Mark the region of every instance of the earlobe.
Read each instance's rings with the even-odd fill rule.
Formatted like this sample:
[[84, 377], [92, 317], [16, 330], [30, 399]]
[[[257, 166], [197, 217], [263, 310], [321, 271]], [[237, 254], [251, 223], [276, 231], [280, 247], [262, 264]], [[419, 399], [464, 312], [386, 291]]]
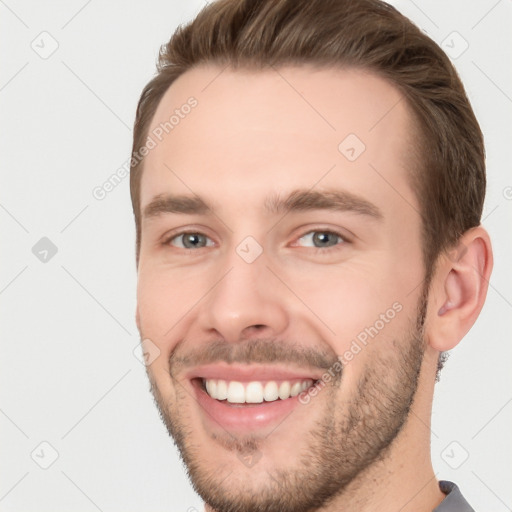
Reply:
[[473, 325], [482, 309], [486, 296], [493, 263], [491, 242], [488, 234], [483, 227], [479, 226], [467, 231], [460, 239], [456, 247], [442, 256], [442, 262], [437, 268], [434, 285], [436, 290], [432, 305], [434, 309], [431, 316], [428, 337], [430, 345], [439, 352], [449, 350], [456, 346]]

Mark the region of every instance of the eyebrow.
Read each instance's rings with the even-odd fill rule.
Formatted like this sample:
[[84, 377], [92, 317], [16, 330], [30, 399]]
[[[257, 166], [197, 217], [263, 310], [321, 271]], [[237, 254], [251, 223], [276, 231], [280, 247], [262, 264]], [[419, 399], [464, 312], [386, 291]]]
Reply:
[[[268, 213], [276, 215], [302, 211], [322, 210], [350, 212], [371, 217], [377, 219], [383, 219], [383, 214], [377, 206], [365, 199], [348, 191], [338, 190], [315, 191], [304, 189], [298, 189], [283, 197], [279, 194], [275, 194], [265, 199], [264, 206]], [[144, 208], [143, 217], [150, 218], [172, 213], [206, 215], [215, 213], [215, 206], [198, 196], [178, 195], [158, 195]]]

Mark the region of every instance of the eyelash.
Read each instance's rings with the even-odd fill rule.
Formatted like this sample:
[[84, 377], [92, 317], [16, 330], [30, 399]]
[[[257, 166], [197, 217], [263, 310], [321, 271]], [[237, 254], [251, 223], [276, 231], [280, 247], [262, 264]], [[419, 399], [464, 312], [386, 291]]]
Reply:
[[[346, 236], [339, 232], [331, 230], [318, 229], [314, 229], [306, 232], [296, 239], [299, 240], [312, 233], [322, 233], [336, 236], [341, 240], [336, 245], [322, 248], [323, 247], [311, 247], [308, 249], [313, 249], [314, 254], [323, 253], [321, 254], [329, 253], [334, 250], [339, 250], [341, 246], [350, 243], [350, 242]], [[172, 240], [188, 234], [193, 234], [202, 235], [209, 239], [209, 237], [199, 231], [189, 230], [185, 230], [171, 235], [165, 238], [162, 244], [164, 246], [169, 246]], [[199, 249], [177, 248], [178, 249], [189, 252], [196, 251], [207, 248], [208, 247], [200, 247]]]

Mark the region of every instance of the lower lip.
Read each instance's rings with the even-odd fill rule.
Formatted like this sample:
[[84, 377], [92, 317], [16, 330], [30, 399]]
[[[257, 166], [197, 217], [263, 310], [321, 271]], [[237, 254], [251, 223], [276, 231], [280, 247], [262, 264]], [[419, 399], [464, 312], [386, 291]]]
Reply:
[[210, 397], [202, 387], [200, 382], [195, 378], [192, 383], [199, 404], [204, 410], [204, 416], [215, 423], [226, 429], [237, 430], [252, 430], [262, 428], [275, 423], [281, 421], [298, 406], [301, 405], [298, 399], [300, 395], [283, 400], [279, 399], [271, 402], [264, 402], [260, 404], [233, 404], [226, 401], [219, 401]]

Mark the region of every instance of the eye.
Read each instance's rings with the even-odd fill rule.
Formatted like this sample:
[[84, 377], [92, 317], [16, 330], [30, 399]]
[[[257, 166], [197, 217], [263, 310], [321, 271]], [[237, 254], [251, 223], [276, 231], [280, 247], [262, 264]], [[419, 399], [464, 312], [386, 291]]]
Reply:
[[197, 232], [181, 232], [183, 233], [176, 234], [169, 238], [163, 243], [166, 245], [171, 245], [183, 249], [196, 249], [205, 247], [213, 245], [213, 243], [207, 243], [212, 241], [207, 236], [201, 233]]
[[[323, 230], [325, 231], [317, 230], [319, 231], [311, 231], [299, 238], [299, 242], [314, 243], [313, 247], [319, 249], [324, 248], [328, 249], [334, 247], [348, 241], [340, 234], [332, 231]], [[305, 246], [299, 243], [298, 245]]]

